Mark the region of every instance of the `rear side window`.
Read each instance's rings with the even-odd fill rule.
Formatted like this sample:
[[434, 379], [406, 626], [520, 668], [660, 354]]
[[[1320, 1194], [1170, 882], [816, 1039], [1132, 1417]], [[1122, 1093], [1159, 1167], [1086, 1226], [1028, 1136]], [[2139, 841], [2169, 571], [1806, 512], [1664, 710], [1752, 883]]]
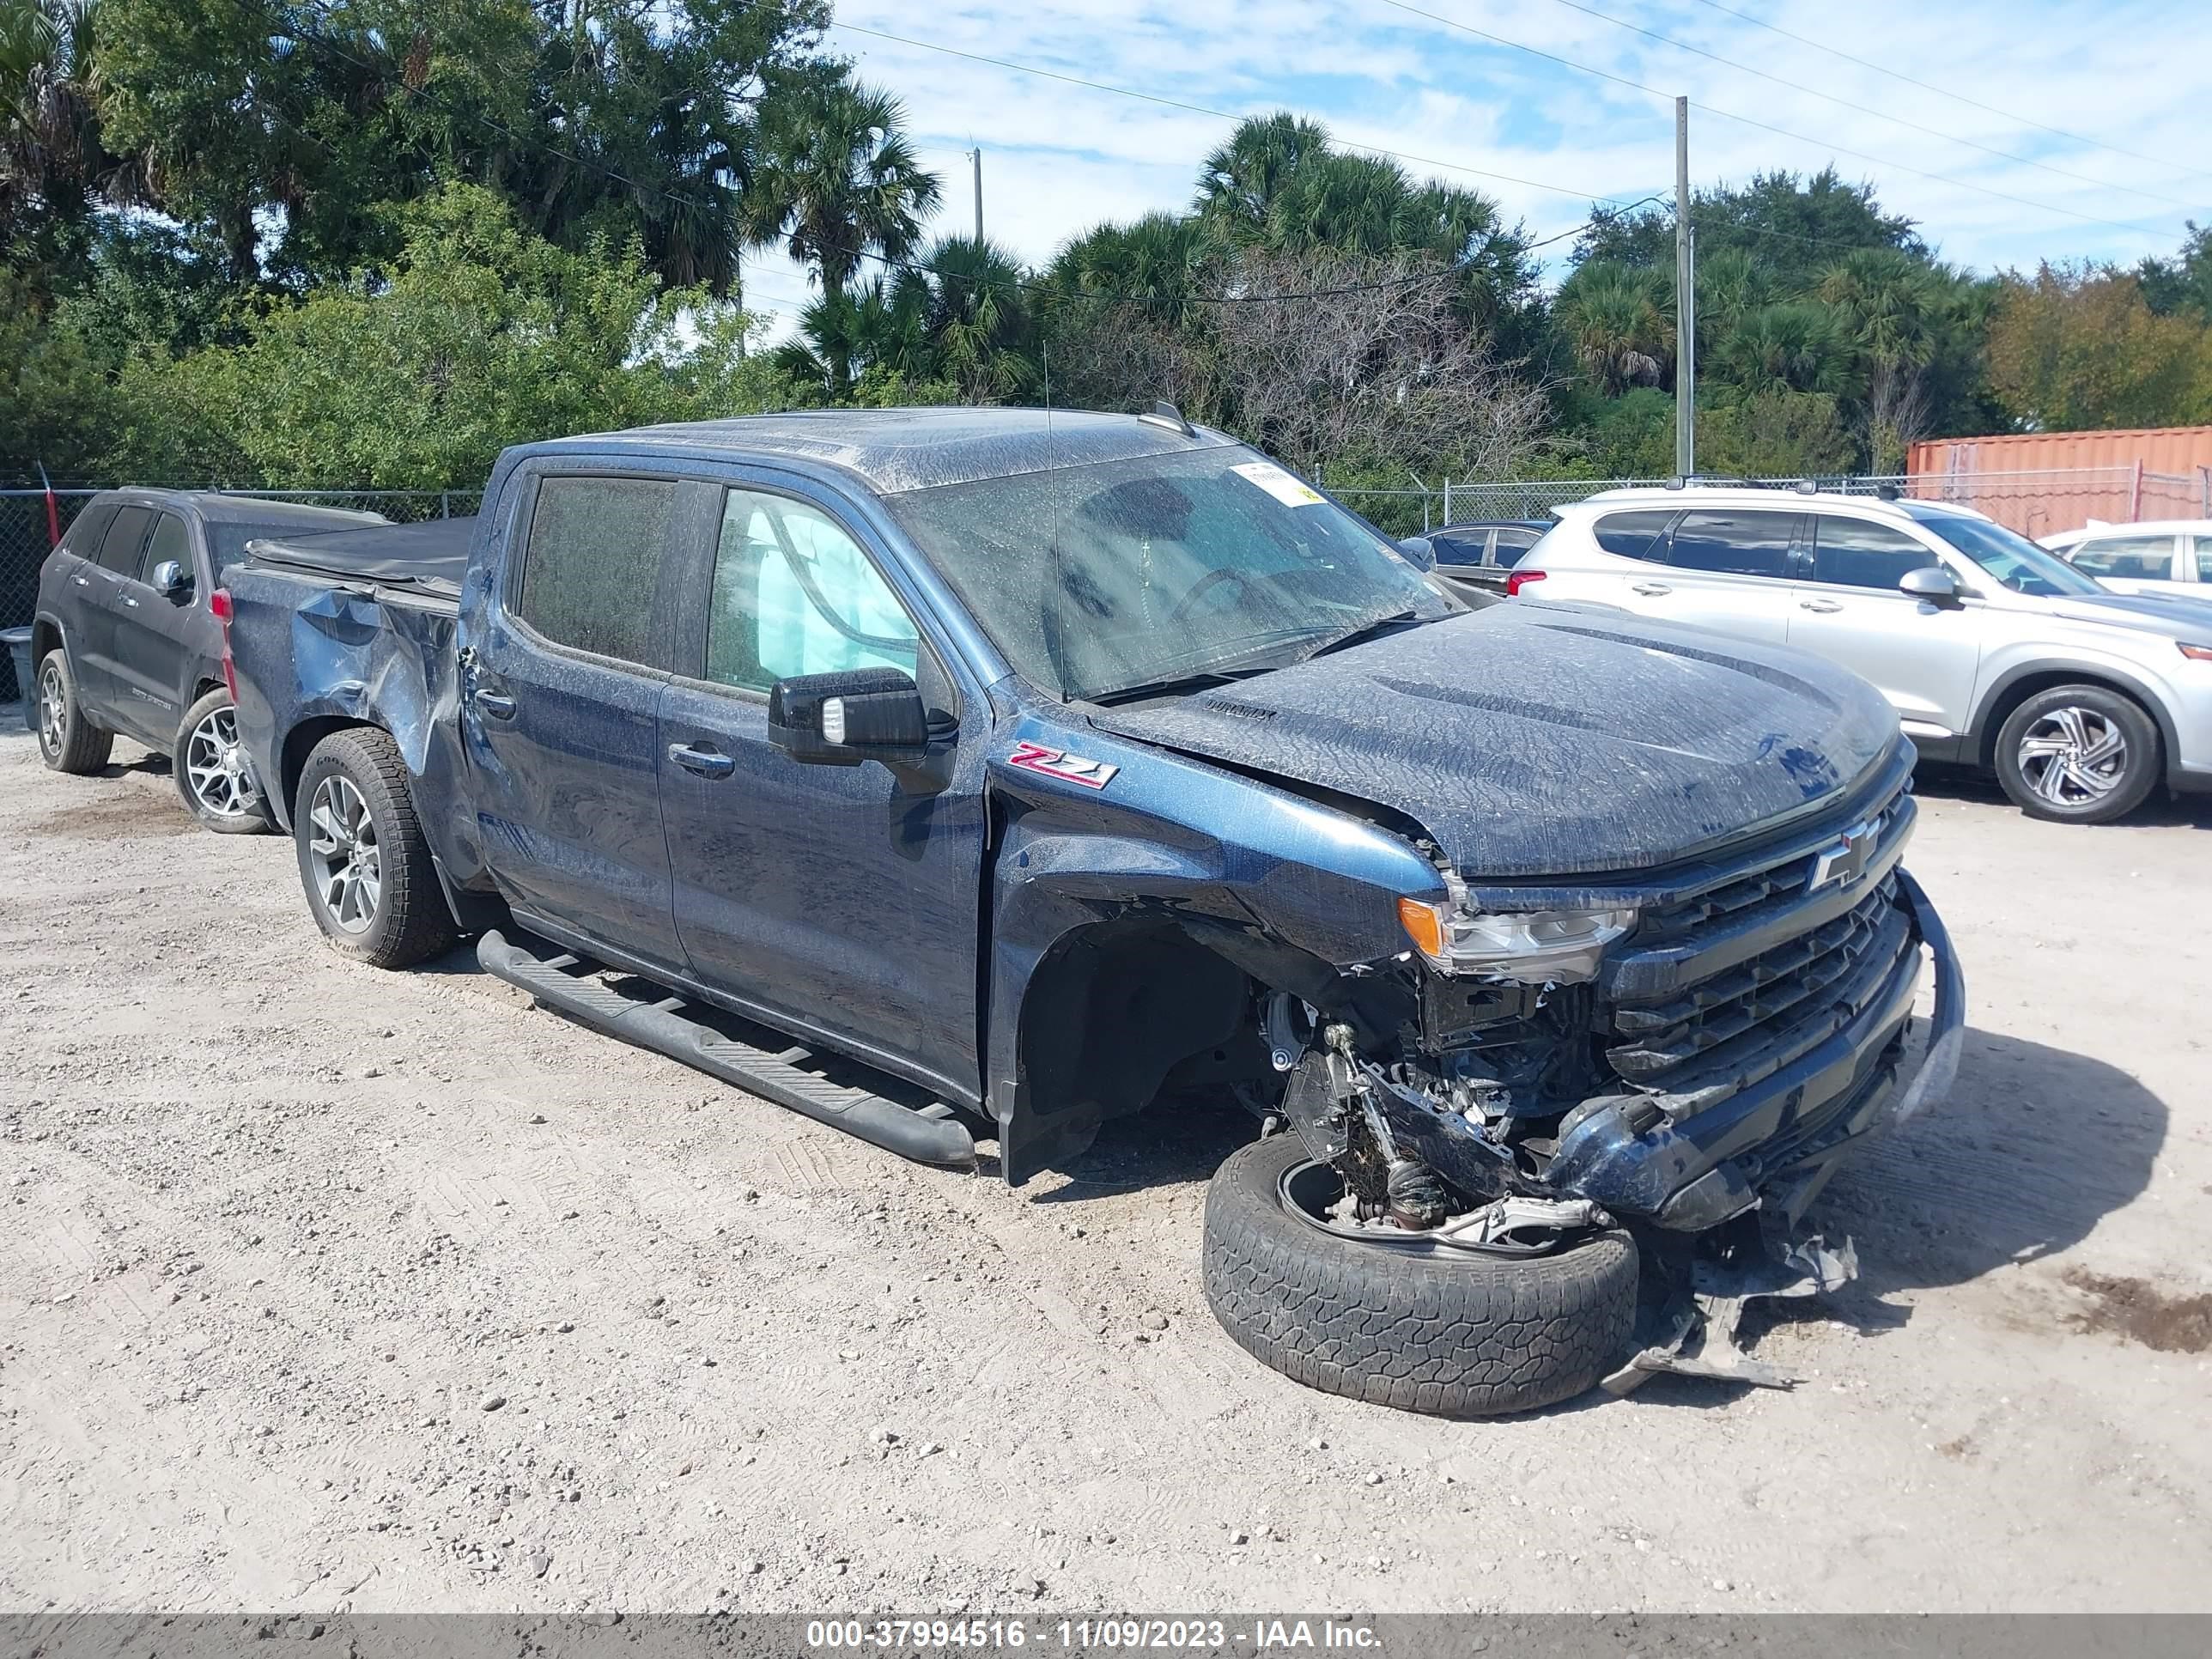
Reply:
[[110, 526], [118, 509], [112, 502], [96, 502], [86, 507], [64, 534], [64, 544], [70, 552], [88, 559], [97, 558], [106, 531]]
[[156, 514], [154, 530], [143, 559], [143, 575], [150, 581], [152, 573], [164, 562], [178, 562], [188, 577], [193, 574], [188, 530], [181, 518], [169, 512]]
[[2194, 538], [2195, 556], [2197, 579], [2201, 583], [2212, 583], [2212, 535], [2199, 535]]
[[919, 638], [906, 611], [868, 557], [834, 520], [806, 502], [763, 492], [732, 490], [727, 493], [718, 545], [707, 642], [707, 678], [723, 684], [765, 691], [784, 678], [881, 665], [915, 674]]
[[133, 580], [138, 575], [142, 552], [153, 514], [147, 508], [126, 505], [119, 509], [109, 526], [96, 556], [101, 568]]
[[1479, 567], [1485, 562], [1486, 532], [1478, 531], [1449, 533], [1436, 532], [1429, 537], [1439, 565], [1449, 567]]
[[1673, 533], [1668, 562], [1686, 569], [1758, 577], [1787, 577], [1797, 514], [1769, 512], [1706, 510], [1686, 513]]
[[1489, 562], [1497, 567], [1510, 569], [1516, 566], [1522, 556], [1536, 544], [1545, 532], [1531, 529], [1501, 529], [1496, 532], [1493, 552]]
[[1595, 537], [1604, 551], [1620, 556], [1646, 560], [1662, 556], [1657, 544], [1676, 510], [1669, 508], [1613, 514], [1599, 519], [1594, 527]]
[[2168, 580], [2172, 575], [2173, 536], [2167, 534], [2102, 538], [2081, 544], [2069, 562], [2077, 568], [2094, 575], [2136, 580]]
[[1940, 563], [1935, 554], [1907, 533], [1890, 526], [1851, 519], [1821, 516], [1815, 519], [1814, 579], [1820, 583], [1875, 589], [1894, 589], [1909, 571]]
[[678, 487], [675, 481], [605, 477], [549, 477], [539, 483], [514, 607], [517, 616], [549, 641], [631, 663], [650, 664], [653, 609]]

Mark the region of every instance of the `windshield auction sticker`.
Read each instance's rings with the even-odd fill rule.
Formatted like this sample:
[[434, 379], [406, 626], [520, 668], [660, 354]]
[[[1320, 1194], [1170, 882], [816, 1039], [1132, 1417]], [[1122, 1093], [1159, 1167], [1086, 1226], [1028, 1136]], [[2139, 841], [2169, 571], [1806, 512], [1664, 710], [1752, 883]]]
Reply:
[[1272, 463], [1255, 462], [1234, 466], [1230, 471], [1244, 478], [1287, 506], [1298, 507], [1322, 504], [1325, 498], [1287, 471]]

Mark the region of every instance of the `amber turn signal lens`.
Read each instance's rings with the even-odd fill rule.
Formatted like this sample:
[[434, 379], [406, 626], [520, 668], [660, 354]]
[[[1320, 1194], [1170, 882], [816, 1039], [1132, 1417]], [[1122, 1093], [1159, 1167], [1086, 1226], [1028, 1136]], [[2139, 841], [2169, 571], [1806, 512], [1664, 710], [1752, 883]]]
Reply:
[[1440, 961], [1445, 955], [1443, 915], [1437, 906], [1402, 896], [1397, 900], [1397, 909], [1403, 927], [1416, 947], [1425, 956]]

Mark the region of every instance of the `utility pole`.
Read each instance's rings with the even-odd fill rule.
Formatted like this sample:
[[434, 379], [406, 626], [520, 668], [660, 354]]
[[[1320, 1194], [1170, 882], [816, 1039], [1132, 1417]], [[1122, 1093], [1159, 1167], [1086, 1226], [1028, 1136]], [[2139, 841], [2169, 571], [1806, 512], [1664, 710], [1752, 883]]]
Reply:
[[1676, 98], [1676, 167], [1675, 206], [1677, 222], [1676, 276], [1678, 354], [1676, 376], [1676, 474], [1686, 479], [1695, 474], [1695, 260], [1688, 155], [1689, 99]]
[[984, 239], [983, 198], [982, 191], [981, 152], [979, 146], [969, 153], [973, 169], [975, 221], [975, 239], [980, 246]]

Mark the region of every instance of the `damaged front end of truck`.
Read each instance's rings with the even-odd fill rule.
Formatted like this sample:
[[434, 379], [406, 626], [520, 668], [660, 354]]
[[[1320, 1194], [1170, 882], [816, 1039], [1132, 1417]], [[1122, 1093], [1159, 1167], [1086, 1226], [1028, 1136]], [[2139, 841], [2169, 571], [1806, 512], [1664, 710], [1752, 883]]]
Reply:
[[[1097, 963], [1079, 988], [1039, 1021], [1027, 1060], [1000, 1073], [1008, 1176], [1022, 1179], [1041, 1158], [1036, 1108], [1085, 1091], [1074, 1077], [1155, 1054], [1155, 1068], [1124, 1090], [1124, 1110], [1179, 1084], [1231, 1086], [1273, 1132], [1295, 1133], [1311, 1162], [1284, 1176], [1283, 1200], [1317, 1225], [1399, 1252], [1546, 1253], [1594, 1230], [1626, 1229], [1642, 1261], [1640, 1315], [1632, 1353], [1607, 1381], [1621, 1392], [1660, 1370], [1780, 1382], [1733, 1347], [1734, 1316], [1747, 1299], [1832, 1291], [1856, 1271], [1850, 1244], [1808, 1233], [1806, 1210], [1844, 1158], [1948, 1091], [1962, 1039], [1963, 982], [1942, 925], [1900, 861], [1914, 826], [1911, 748], [1890, 727], [1889, 741], [1840, 787], [1802, 791], [1798, 810], [1629, 873], [1485, 878], [1416, 819], [1384, 806], [1290, 883], [1250, 782], [1238, 848], [1194, 844], [1164, 884], [1162, 836], [1115, 878], [1086, 867], [1073, 889], [1098, 926], [1085, 936]], [[1387, 950], [1358, 956], [1349, 937], [1316, 937], [1311, 919], [1333, 908], [1319, 871], [1356, 872], [1365, 842], [1389, 840], [1419, 861], [1426, 888], [1395, 896]], [[1036, 885], [1069, 890], [1053, 831], [1015, 817], [1001, 887], [1008, 922]], [[1111, 985], [1152, 986], [1158, 1005], [1103, 1037], [1083, 1030]], [[1143, 954], [1118, 954], [1114, 927], [1154, 929]], [[1917, 1030], [1911, 1011], [1932, 958], [1933, 1013]], [[1399, 870], [1334, 904], [1366, 906]]]

